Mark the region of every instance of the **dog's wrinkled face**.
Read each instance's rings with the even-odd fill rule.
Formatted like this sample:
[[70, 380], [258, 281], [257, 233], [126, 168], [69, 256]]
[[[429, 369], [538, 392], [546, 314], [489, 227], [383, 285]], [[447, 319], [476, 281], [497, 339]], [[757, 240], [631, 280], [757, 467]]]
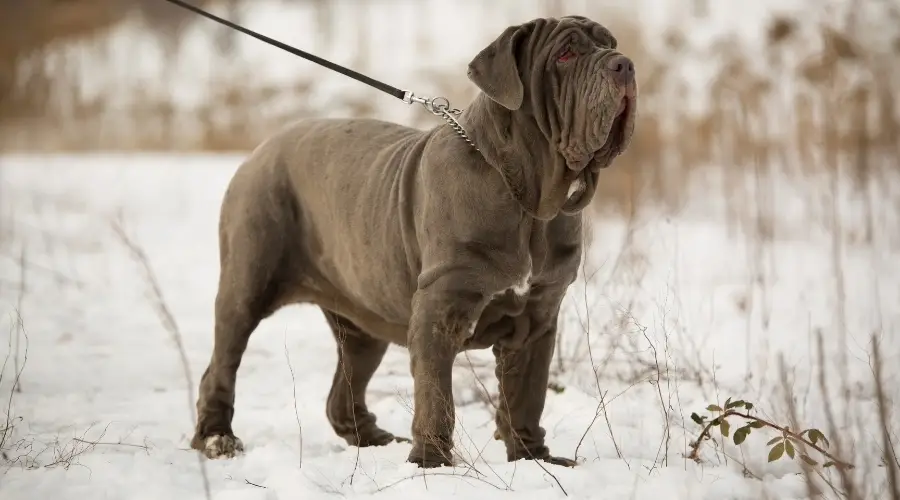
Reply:
[[[634, 130], [637, 105], [637, 88], [633, 63], [616, 50], [617, 41], [605, 26], [580, 16], [569, 16], [559, 19], [539, 19], [517, 26], [511, 26], [469, 64], [469, 78], [490, 98], [515, 114], [533, 121], [558, 158], [553, 165], [540, 166], [546, 171], [534, 173], [540, 177], [538, 200], [532, 201], [531, 211], [541, 218], [549, 218], [558, 213], [575, 214], [586, 206], [594, 195], [599, 170], [606, 167], [627, 148]], [[517, 179], [505, 174], [509, 183], [514, 185]]]
[[598, 170], [609, 166], [615, 158], [627, 148], [634, 129], [637, 92], [633, 63], [628, 58], [616, 51], [617, 41], [604, 27], [581, 18], [574, 18], [570, 28], [561, 28], [555, 49], [547, 59], [547, 70], [554, 88], [556, 109], [560, 129], [558, 151], [563, 156], [570, 171], [567, 177], [575, 175], [567, 193], [567, 200], [561, 211], [568, 213], [584, 207], [594, 191]]

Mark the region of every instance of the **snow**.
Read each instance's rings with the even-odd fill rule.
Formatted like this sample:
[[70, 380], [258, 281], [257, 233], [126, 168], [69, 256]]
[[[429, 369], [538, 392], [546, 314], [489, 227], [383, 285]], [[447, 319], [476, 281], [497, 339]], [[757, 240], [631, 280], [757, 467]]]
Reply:
[[[878, 484], [885, 469], [876, 467], [878, 433], [873, 430], [869, 334], [880, 331], [889, 397], [899, 397], [900, 255], [894, 240], [897, 211], [875, 200], [873, 244], [843, 238], [841, 269], [846, 289], [846, 336], [841, 335], [830, 232], [818, 225], [816, 211], [798, 197], [803, 185], [781, 179], [772, 206], [791, 208], [776, 219], [776, 238], [762, 241], [725, 219], [717, 192], [699, 183], [692, 188], [702, 193], [675, 215], [646, 210], [631, 224], [610, 216], [597, 216], [583, 273], [565, 301], [553, 381], [565, 390], [549, 391], [543, 422], [552, 452], [583, 462], [573, 470], [525, 461], [507, 464], [501, 442], [492, 440], [492, 413], [481, 397], [481, 387], [497, 391], [489, 350], [460, 355], [454, 375], [457, 454], [475, 465], [422, 471], [405, 462], [409, 445], [400, 443], [379, 448], [351, 449], [331, 431], [323, 409], [336, 361], [335, 346], [321, 313], [312, 306], [291, 306], [266, 319], [254, 334], [238, 374], [234, 428], [247, 450], [234, 460], [205, 461], [213, 498], [224, 500], [295, 498], [449, 498], [472, 493], [480, 498], [564, 498], [560, 485], [571, 498], [712, 499], [806, 498], [806, 487], [797, 461], [766, 462], [768, 431], [755, 431], [741, 447], [704, 444], [699, 464], [683, 458], [698, 431], [689, 414], [730, 397], [752, 400], [760, 415], [786, 424], [785, 391], [793, 396], [801, 425], [827, 430], [817, 368], [827, 366], [834, 387], [827, 400], [835, 407], [843, 439], [854, 443], [852, 459]], [[14, 309], [20, 309], [27, 337], [27, 361], [21, 375], [21, 392], [10, 393], [14, 360], [5, 364], [0, 391], [15, 426], [6, 457], [18, 459], [0, 469], [0, 499], [204, 498], [197, 454], [190, 451], [192, 396], [211, 352], [213, 304], [218, 274], [216, 229], [220, 199], [241, 155], [96, 155], [0, 157], [3, 193], [0, 199], [0, 303], [10, 320], [8, 353], [19, 343], [20, 362], [26, 343], [13, 329]], [[392, 346], [369, 388], [368, 403], [383, 427], [399, 435], [409, 435], [412, 382], [405, 350]], [[143, 272], [110, 227], [115, 219], [146, 254], [182, 336], [193, 384], [188, 387], [174, 340], [160, 322]], [[855, 230], [857, 199], [841, 196], [849, 230]], [[823, 334], [827, 363], [817, 363], [814, 333]], [[19, 255], [26, 259], [25, 294], [19, 293]], [[839, 389], [841, 359], [846, 359], [847, 395]], [[788, 385], [779, 378], [778, 355], [784, 355]], [[606, 415], [594, 416], [602, 394], [607, 404]]]

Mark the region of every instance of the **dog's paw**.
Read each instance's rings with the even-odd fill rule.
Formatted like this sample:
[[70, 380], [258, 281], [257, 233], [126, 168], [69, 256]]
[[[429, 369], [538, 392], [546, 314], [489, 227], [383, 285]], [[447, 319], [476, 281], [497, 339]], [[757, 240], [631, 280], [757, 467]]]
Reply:
[[419, 468], [434, 468], [444, 466], [453, 466], [452, 456], [450, 452], [445, 453], [432, 446], [425, 446], [423, 447], [414, 445], [406, 461], [417, 465]]
[[360, 447], [383, 446], [394, 443], [411, 443], [412, 441], [408, 438], [397, 436], [380, 428], [376, 428], [367, 432], [361, 432], [357, 434], [352, 434], [346, 437], [347, 445]]
[[531, 452], [523, 452], [521, 451], [515, 455], [508, 455], [508, 460], [510, 462], [522, 459], [527, 460], [539, 460], [554, 465], [566, 467], [574, 467], [578, 465], [577, 461], [567, 458], [555, 456], [551, 455], [549, 451], [545, 446], [541, 446], [539, 449]]
[[426, 469], [431, 468], [435, 468], [445, 466], [451, 466], [453, 465], [451, 461], [441, 458], [429, 457], [425, 458], [421, 457], [409, 457], [407, 461], [411, 463], [415, 464], [420, 468]]
[[235, 436], [221, 435], [208, 436], [204, 441], [202, 452], [207, 458], [212, 459], [233, 458], [242, 453], [244, 449], [242, 441]]
[[566, 467], [574, 467], [579, 464], [574, 460], [562, 457], [548, 456], [542, 459], [543, 461], [554, 465]]

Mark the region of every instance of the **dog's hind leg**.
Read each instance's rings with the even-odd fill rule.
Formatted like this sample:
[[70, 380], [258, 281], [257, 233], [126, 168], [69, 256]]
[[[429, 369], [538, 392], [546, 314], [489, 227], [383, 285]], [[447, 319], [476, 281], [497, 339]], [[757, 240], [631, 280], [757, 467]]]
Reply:
[[365, 399], [368, 384], [383, 358], [388, 348], [388, 343], [374, 338], [362, 331], [353, 323], [344, 317], [323, 309], [324, 314], [337, 342], [338, 361], [327, 403], [326, 410], [327, 417], [336, 433], [352, 446], [364, 447], [385, 445], [392, 442], [409, 441], [405, 438], [399, 438], [377, 426], [375, 415], [368, 411]]
[[233, 434], [232, 423], [234, 411], [236, 376], [250, 337], [261, 321], [275, 311], [283, 299], [282, 294], [289, 283], [285, 255], [287, 245], [283, 228], [284, 212], [277, 204], [248, 202], [251, 193], [244, 191], [245, 184], [239, 184], [226, 194], [220, 222], [220, 275], [214, 310], [215, 318], [214, 346], [209, 364], [201, 379], [197, 404], [198, 419], [191, 446], [210, 458], [231, 458], [243, 450], [243, 443]]

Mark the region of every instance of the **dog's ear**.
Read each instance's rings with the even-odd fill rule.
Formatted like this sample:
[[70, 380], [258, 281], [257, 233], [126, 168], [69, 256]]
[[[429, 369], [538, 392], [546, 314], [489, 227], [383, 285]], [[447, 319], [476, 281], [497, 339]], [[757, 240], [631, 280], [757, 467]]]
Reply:
[[526, 26], [509, 26], [489, 45], [479, 52], [469, 64], [467, 74], [469, 79], [485, 93], [491, 99], [510, 110], [516, 110], [521, 107], [524, 97], [524, 87], [520, 77], [516, 53], [517, 44], [527, 32]]
[[592, 40], [600, 46], [612, 49], [616, 49], [618, 44], [617, 40], [606, 27], [586, 17], [578, 15], [571, 15], [560, 18], [564, 20], [572, 21], [579, 25]]

